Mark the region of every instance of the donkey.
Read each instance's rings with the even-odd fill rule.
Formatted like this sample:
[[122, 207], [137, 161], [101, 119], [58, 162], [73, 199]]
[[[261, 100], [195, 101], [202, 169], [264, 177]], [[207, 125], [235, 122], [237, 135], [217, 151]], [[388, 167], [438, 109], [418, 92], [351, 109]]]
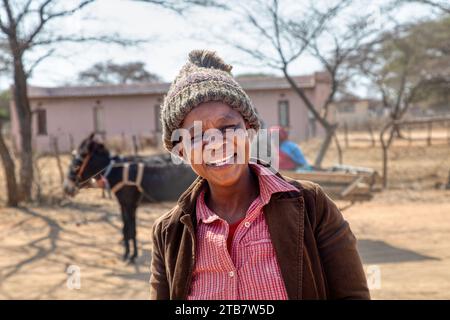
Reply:
[[[104, 144], [94, 140], [94, 133], [81, 142], [79, 146], [72, 154], [72, 160], [63, 187], [65, 194], [73, 196], [81, 189], [94, 183], [105, 188], [113, 193], [119, 202], [123, 224], [124, 261], [134, 262], [138, 255], [136, 236], [136, 212], [140, 202], [175, 201], [180, 195], [197, 177], [190, 167], [184, 164], [177, 165], [172, 162], [169, 155], [157, 155], [146, 158], [140, 157], [126, 157], [112, 156]], [[130, 257], [130, 240], [133, 245], [133, 252]]]

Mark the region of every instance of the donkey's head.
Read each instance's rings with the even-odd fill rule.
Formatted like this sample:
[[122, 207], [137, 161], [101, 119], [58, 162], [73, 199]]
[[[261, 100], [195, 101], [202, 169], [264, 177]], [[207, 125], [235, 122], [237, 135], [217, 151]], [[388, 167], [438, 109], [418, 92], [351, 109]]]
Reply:
[[109, 163], [109, 159], [110, 155], [104, 144], [95, 140], [95, 134], [93, 133], [81, 142], [78, 148], [72, 152], [72, 159], [63, 187], [65, 193], [73, 197], [79, 189], [88, 186], [93, 179], [99, 179], [101, 175]]

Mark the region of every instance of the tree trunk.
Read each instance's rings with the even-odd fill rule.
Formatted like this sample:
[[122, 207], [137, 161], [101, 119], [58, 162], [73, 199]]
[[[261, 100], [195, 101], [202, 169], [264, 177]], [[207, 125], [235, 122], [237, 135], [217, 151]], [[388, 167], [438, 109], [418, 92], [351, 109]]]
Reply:
[[333, 136], [334, 136], [337, 125], [332, 125], [334, 126], [325, 127], [326, 132], [325, 139], [323, 140], [317, 156], [315, 162], [315, 167], [321, 167], [321, 165], [328, 149], [332, 141]]
[[313, 116], [315, 120], [317, 120], [326, 131], [326, 135], [324, 140], [322, 143], [319, 151], [315, 161], [315, 166], [320, 167], [323, 160], [330, 145], [338, 124], [333, 124], [329, 123], [325, 117], [322, 117], [305, 93], [304, 90], [297, 85], [294, 80], [288, 73], [286, 67], [283, 70], [284, 75], [291, 87], [297, 94], [305, 104], [306, 108], [310, 111]]
[[[383, 172], [383, 188], [387, 188], [388, 184], [388, 151], [391, 144], [393, 140], [395, 133], [395, 129], [393, 126], [393, 122], [390, 122], [383, 128], [380, 134], [380, 141], [382, 149]], [[387, 143], [384, 139], [384, 135], [387, 130], [390, 130], [388, 140]]]
[[371, 144], [373, 148], [374, 146], [375, 148], [376, 142], [373, 130], [371, 125], [369, 124], [368, 128], [371, 140]]
[[388, 147], [384, 145], [382, 145], [382, 152], [383, 170], [383, 188], [386, 188], [388, 183], [388, 177], [387, 179], [388, 169]]
[[394, 125], [394, 133], [396, 138], [403, 139], [405, 138], [401, 131], [399, 126], [398, 125]]
[[4, 172], [6, 178], [7, 196], [7, 205], [13, 207], [18, 206], [19, 200], [19, 196], [17, 190], [17, 186], [15, 174], [15, 165], [10, 153], [5, 142], [2, 131], [2, 127], [3, 123], [0, 119], [0, 156], [3, 164]]
[[20, 140], [20, 200], [27, 201], [31, 200], [31, 196], [33, 177], [32, 141], [32, 115], [27, 92], [27, 78], [22, 61], [22, 58], [20, 54], [14, 54], [14, 97], [16, 110], [19, 124]]
[[334, 139], [338, 154], [338, 160], [340, 165], [344, 164], [343, 163], [343, 156], [342, 149], [340, 145], [340, 143], [337, 136], [336, 131], [333, 136], [334, 138]]

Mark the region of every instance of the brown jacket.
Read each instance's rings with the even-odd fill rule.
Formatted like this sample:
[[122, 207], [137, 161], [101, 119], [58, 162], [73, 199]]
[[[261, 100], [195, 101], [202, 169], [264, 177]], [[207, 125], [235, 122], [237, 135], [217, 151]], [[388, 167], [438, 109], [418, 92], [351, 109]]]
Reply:
[[[300, 191], [274, 194], [269, 202], [263, 209], [289, 299], [370, 299], [368, 287], [360, 258], [356, 246], [356, 240], [347, 223], [334, 203], [329, 199], [318, 185], [307, 181], [296, 181], [282, 176]], [[151, 299], [186, 299], [188, 294], [195, 262], [196, 229], [195, 208], [197, 195], [206, 185], [204, 178], [199, 177], [183, 194], [175, 207], [156, 221], [153, 227], [153, 246], [151, 266], [150, 291]]]

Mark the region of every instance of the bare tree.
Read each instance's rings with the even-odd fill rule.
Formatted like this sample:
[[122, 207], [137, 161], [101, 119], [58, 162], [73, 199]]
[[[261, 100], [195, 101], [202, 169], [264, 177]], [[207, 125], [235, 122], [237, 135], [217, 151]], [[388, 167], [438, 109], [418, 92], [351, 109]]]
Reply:
[[79, 82], [86, 84], [118, 84], [141, 83], [145, 82], [149, 83], [162, 81], [161, 77], [146, 70], [144, 62], [130, 62], [119, 64], [113, 62], [109, 60], [103, 63], [101, 62], [95, 64], [89, 68], [79, 73], [78, 78]]
[[[136, 45], [143, 40], [125, 40], [116, 34], [85, 36], [59, 29], [54, 25], [57, 21], [76, 14], [96, 1], [94, 0], [75, 0], [71, 1], [53, 0], [0, 0], [0, 61], [6, 61], [6, 64], [0, 64], [0, 69], [9, 71], [13, 74], [14, 86], [14, 101], [19, 125], [20, 141], [20, 167], [18, 192], [21, 200], [27, 201], [31, 199], [31, 190], [33, 178], [32, 135], [32, 112], [27, 94], [27, 81], [34, 69], [44, 60], [53, 55], [57, 48], [57, 45], [65, 42], [82, 43], [89, 41], [98, 41], [123, 45]], [[213, 0], [139, 0], [142, 2], [146, 2], [182, 13], [192, 5], [205, 6], [212, 4]], [[33, 60], [26, 55], [38, 52], [45, 52]]]
[[7, 146], [3, 133], [3, 125], [5, 121], [6, 123], [6, 118], [0, 114], [0, 158], [3, 164], [7, 193], [7, 205], [14, 207], [18, 205], [19, 201], [19, 196], [17, 192], [17, 184], [15, 174], [15, 165], [12, 157]]
[[[29, 0], [24, 2], [11, 4], [9, 0], [2, 0], [0, 8], [0, 29], [3, 40], [8, 42], [8, 50], [11, 58], [14, 83], [14, 99], [20, 131], [20, 141], [21, 149], [20, 158], [21, 162], [20, 175], [20, 198], [28, 201], [31, 197], [31, 189], [33, 177], [32, 150], [32, 133], [31, 131], [32, 115], [27, 93], [27, 79], [34, 66], [51, 54], [51, 50], [36, 60], [32, 65], [30, 69], [27, 69], [24, 63], [24, 54], [44, 39], [39, 39], [49, 22], [55, 19], [68, 16], [80, 10], [93, 1], [83, 1], [73, 8], [56, 10], [54, 8], [56, 1], [47, 0], [36, 5], [36, 1]], [[47, 37], [44, 41], [50, 41]], [[31, 26], [32, 21], [36, 22]]]
[[[262, 65], [281, 71], [284, 76], [294, 91], [304, 103], [311, 116], [325, 129], [325, 136], [315, 160], [315, 165], [320, 166], [335, 134], [337, 123], [331, 122], [328, 117], [329, 108], [342, 81], [346, 81], [341, 72], [343, 63], [351, 51], [355, 49], [350, 46], [360, 43], [363, 33], [358, 29], [350, 29], [339, 37], [333, 36], [330, 26], [332, 21], [342, 10], [350, 4], [351, 0], [338, 1], [328, 6], [323, 3], [317, 5], [312, 2], [302, 4], [303, 10], [297, 13], [291, 6], [290, 9], [296, 14], [288, 15], [278, 0], [255, 0], [246, 2], [245, 5], [232, 3], [229, 7], [236, 12], [244, 23], [240, 24], [243, 33], [253, 35], [256, 40], [252, 42], [224, 39], [226, 43], [247, 54]], [[294, 63], [308, 51], [318, 58], [330, 75], [331, 85], [331, 91], [323, 105], [318, 105], [307, 95], [305, 91], [296, 81], [289, 70], [292, 64]], [[325, 32], [332, 36], [335, 47], [325, 52], [319, 44]]]
[[[347, 91], [348, 87], [355, 75], [352, 69], [348, 68], [348, 62], [361, 46], [371, 40], [376, 31], [370, 21], [372, 15], [368, 15], [352, 17], [349, 19], [341, 18], [338, 24], [328, 24], [324, 29], [320, 37], [316, 37], [310, 40], [309, 50], [313, 56], [319, 60], [322, 66], [328, 73], [330, 77], [331, 87], [329, 92], [323, 104], [319, 107], [323, 118], [328, 119], [330, 108], [335, 101], [337, 94]], [[342, 152], [335, 131], [328, 130], [327, 135], [334, 136], [334, 140], [338, 151], [340, 162], [342, 162]], [[325, 155], [326, 150], [324, 146], [318, 156], [316, 162], [320, 163]]]
[[[132, 40], [123, 40], [115, 35], [87, 37], [78, 34], [60, 33], [55, 28], [53, 22], [73, 15], [95, 1], [93, 0], [77, 0], [75, 5], [70, 8], [66, 1], [56, 0], [26, 0], [18, 1], [0, 0], [0, 43], [3, 49], [2, 55], [9, 63], [9, 69], [13, 76], [15, 108], [19, 125], [20, 139], [20, 187], [18, 191], [21, 200], [27, 201], [31, 199], [31, 191], [33, 178], [32, 137], [32, 113], [27, 93], [27, 81], [36, 66], [54, 53], [56, 44], [64, 42], [73, 42], [98, 41], [118, 43], [123, 45], [137, 43]], [[31, 61], [26, 55], [31, 52], [36, 53], [35, 49], [46, 50], [43, 54]]]
[[417, 29], [412, 33], [406, 34], [412, 30], [411, 27], [399, 26], [396, 31], [383, 33], [381, 40], [363, 48], [356, 59], [358, 60], [360, 70], [370, 79], [372, 84], [377, 88], [381, 96], [384, 107], [389, 110], [391, 120], [400, 120], [406, 113], [413, 102], [426, 93], [423, 89], [427, 86], [440, 83], [445, 79], [448, 69], [441, 65], [443, 61], [448, 61], [448, 59], [443, 59], [440, 54], [434, 57], [432, 47], [430, 44], [430, 39], [425, 39], [422, 34], [416, 33]]
[[381, 132], [380, 136], [383, 152], [383, 168], [384, 186], [387, 186], [387, 151], [395, 136], [401, 136], [398, 123], [408, 111], [412, 103], [423, 100], [437, 88], [442, 89], [443, 86], [450, 90], [450, 72], [448, 55], [443, 54], [450, 46], [449, 40], [441, 37], [444, 33], [438, 28], [444, 28], [447, 24], [444, 19], [444, 23], [429, 22], [410, 25], [397, 26], [394, 30], [385, 32], [380, 36], [379, 40], [361, 48], [353, 58], [352, 61], [370, 81], [371, 85], [378, 89], [384, 108], [389, 110], [389, 120]]
[[5, 91], [0, 94], [0, 158], [3, 165], [4, 172], [6, 185], [7, 195], [7, 202], [8, 206], [18, 206], [18, 195], [16, 191], [17, 187], [16, 179], [15, 174], [15, 165], [11, 154], [10, 153], [5, 140], [3, 130], [4, 123], [9, 122], [9, 114], [8, 110], [10, 97], [9, 96], [9, 91]]

